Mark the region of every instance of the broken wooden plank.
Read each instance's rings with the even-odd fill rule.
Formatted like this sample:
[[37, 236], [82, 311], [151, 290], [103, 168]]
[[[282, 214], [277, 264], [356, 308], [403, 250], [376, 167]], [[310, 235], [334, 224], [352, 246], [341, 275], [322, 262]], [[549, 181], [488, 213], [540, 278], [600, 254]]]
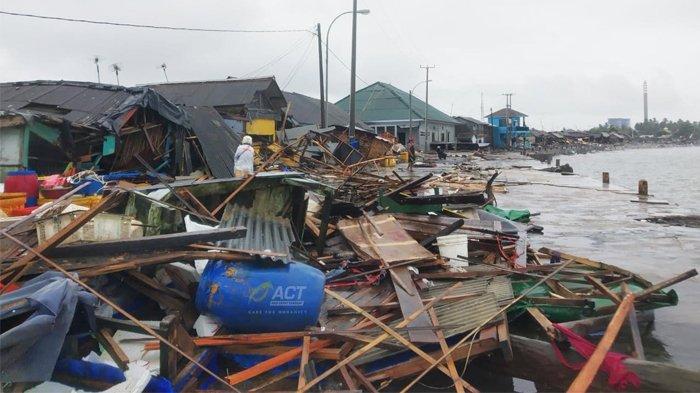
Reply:
[[[319, 382], [342, 366], [350, 362], [363, 354], [390, 336], [394, 338], [424, 359], [429, 362], [435, 361], [435, 359], [403, 337], [394, 330], [357, 306], [353, 303], [332, 291], [326, 288], [325, 292], [342, 303], [354, 309], [386, 332], [376, 338], [373, 342], [366, 345], [354, 352], [320, 376], [307, 384], [301, 391], [305, 391]], [[451, 291], [461, 286], [462, 282], [458, 282], [444, 291], [438, 296], [435, 297], [436, 301], [430, 302], [399, 323], [397, 327], [405, 327], [417, 316], [421, 313], [426, 311]], [[478, 390], [462, 379], [458, 380], [465, 388], [471, 392], [475, 392]], [[450, 376], [449, 370], [441, 364], [436, 364], [438, 370]]]
[[[629, 324], [632, 337], [633, 344], [635, 349], [635, 357], [641, 360], [645, 360], [645, 353], [641, 337], [637, 316], [636, 309], [633, 303], [628, 314], [628, 324]], [[622, 282], [621, 286], [622, 292], [626, 295], [632, 293], [626, 282]]]
[[128, 252], [143, 252], [148, 251], [182, 247], [199, 242], [212, 242], [216, 241], [240, 238], [245, 236], [247, 229], [244, 227], [231, 227], [192, 232], [187, 232], [175, 233], [137, 238], [112, 240], [79, 244], [73, 244], [57, 247], [49, 252], [48, 254], [54, 257], [69, 257], [93, 255], [104, 255]]
[[620, 329], [626, 318], [634, 301], [634, 295], [628, 293], [620, 304], [609, 324], [602, 338], [593, 353], [569, 387], [566, 393], [575, 393], [586, 392], [597, 373], [607, 353], [613, 344], [618, 334]]
[[29, 252], [24, 256], [10, 265], [7, 270], [19, 269], [10, 278], [0, 290], [0, 294], [4, 293], [15, 282], [30, 268], [37, 259], [37, 255], [45, 253], [53, 249], [101, 212], [107, 209], [122, 199], [123, 193], [117, 191], [102, 198], [99, 203], [92, 208], [79, 215], [66, 226], [34, 248], [29, 247], [25, 244], [20, 242], [6, 231], [3, 231], [3, 234], [25, 248]]
[[[279, 366], [287, 363], [301, 355], [303, 350], [302, 347], [298, 347], [279, 355], [261, 362], [251, 367], [236, 373], [227, 376], [226, 378], [229, 384], [235, 385], [250, 379]], [[308, 350], [310, 354], [318, 349], [323, 348], [331, 344], [331, 340], [317, 340], [310, 343]]]
[[120, 369], [124, 370], [128, 369], [129, 358], [122, 349], [119, 345], [114, 338], [110, 329], [105, 328], [101, 328], [96, 332], [95, 336], [99, 343], [104, 348]]
[[697, 275], [698, 273], [696, 269], [692, 269], [690, 270], [675, 276], [671, 278], [650, 286], [642, 291], [634, 294], [636, 300], [642, 300], [659, 291], [677, 283], [684, 281]]
[[374, 393], [379, 393], [379, 391], [373, 386], [372, 382], [368, 380], [364, 374], [355, 366], [350, 363], [345, 366], [358, 378], [358, 379], [362, 385], [366, 388], [367, 388], [367, 391]]
[[306, 377], [306, 367], [309, 361], [309, 349], [311, 341], [311, 336], [304, 336], [302, 340], [302, 350], [300, 364], [299, 376], [298, 380], [297, 389], [298, 390], [305, 385], [307, 380]]
[[121, 314], [146, 332], [146, 334], [153, 336], [171, 349], [177, 352], [190, 361], [194, 363], [209, 375], [229, 388], [236, 392], [240, 392], [217, 374], [199, 362], [193, 357], [165, 338], [156, 330], [144, 323], [102, 294], [87, 284], [35, 249], [28, 246], [12, 235], [6, 234], [9, 239], [22, 246], [30, 253], [44, 262], [52, 268], [58, 271], [70, 280], [76, 283]]
[[551, 340], [557, 340], [557, 331], [554, 327], [552, 323], [538, 308], [534, 307], [528, 307], [527, 310], [528, 312], [534, 319], [543, 329], [547, 335]]
[[[420, 357], [413, 357], [410, 360], [375, 371], [374, 371], [367, 376], [369, 380], [374, 382], [383, 380], [403, 378], [423, 371], [430, 363]], [[456, 361], [469, 357], [470, 359], [478, 355], [494, 351], [499, 348], [497, 337], [483, 337], [483, 331], [479, 337], [472, 342], [462, 345], [449, 355]], [[437, 350], [430, 353], [433, 358], [437, 358], [445, 353], [440, 350]]]
[[[389, 197], [394, 195], [403, 191], [412, 189], [416, 187], [430, 179], [434, 174], [430, 173], [422, 177], [408, 182], [384, 194], [384, 196]], [[365, 203], [364, 207], [365, 209], [370, 208], [377, 203], [379, 197], [376, 197]]]
[[[463, 393], [465, 392], [464, 388], [460, 382], [461, 378], [456, 368], [454, 360], [451, 356], [448, 355], [445, 360], [446, 360], [447, 366], [454, 383], [455, 390], [459, 393]], [[445, 337], [442, 330], [438, 330], [436, 333], [442, 352], [446, 354], [450, 347], [447, 345]], [[438, 318], [434, 308], [428, 310], [433, 325], [439, 325]]]
[[346, 385], [349, 390], [357, 390], [358, 388], [357, 384], [355, 382], [351, 376], [347, 366], [342, 366], [340, 369], [341, 376]]
[[620, 304], [622, 300], [621, 300], [619, 296], [597, 279], [589, 275], [585, 275], [585, 279], [606, 296], [616, 304]]
[[419, 244], [424, 247], [430, 246], [437, 238], [442, 236], [446, 236], [450, 234], [464, 225], [464, 219], [459, 219], [448, 226], [442, 229], [433, 235], [431, 235], [421, 240]]

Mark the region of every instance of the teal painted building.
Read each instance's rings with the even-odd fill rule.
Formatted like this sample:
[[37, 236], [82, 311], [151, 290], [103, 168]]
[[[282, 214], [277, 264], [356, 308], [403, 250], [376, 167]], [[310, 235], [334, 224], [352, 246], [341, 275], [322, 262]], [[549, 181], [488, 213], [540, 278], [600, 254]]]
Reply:
[[[376, 82], [356, 92], [356, 118], [364, 123], [378, 133], [388, 132], [394, 135], [401, 143], [406, 144], [409, 138], [413, 138], [418, 149], [429, 149], [437, 144], [452, 144], [456, 143], [455, 132], [455, 127], [459, 122], [447, 114], [430, 105], [427, 106], [428, 124], [426, 129], [425, 119], [426, 107], [424, 101], [388, 83]], [[338, 101], [336, 105], [345, 111], [349, 111], [349, 96]]]
[[492, 146], [496, 148], [509, 148], [522, 146], [526, 143], [524, 139], [530, 136], [530, 130], [525, 121], [527, 115], [511, 108], [507, 107], [492, 113], [487, 116], [488, 122], [493, 128], [493, 139]]

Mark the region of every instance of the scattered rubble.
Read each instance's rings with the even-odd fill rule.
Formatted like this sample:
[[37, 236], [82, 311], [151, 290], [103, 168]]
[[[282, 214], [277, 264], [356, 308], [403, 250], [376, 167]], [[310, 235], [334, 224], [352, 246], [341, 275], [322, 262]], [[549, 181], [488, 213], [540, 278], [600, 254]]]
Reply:
[[[164, 391], [229, 390], [378, 390], [391, 384], [406, 391], [433, 369], [449, 377], [458, 392], [478, 390], [461, 372], [472, 360], [493, 353], [509, 365], [518, 364], [523, 338], [511, 335], [509, 325], [531, 317], [553, 341], [568, 341], [582, 358], [590, 358], [575, 383], [585, 391], [603, 361], [605, 373], [623, 372], [630, 385], [644, 388], [650, 379], [641, 366], [624, 371], [626, 355], [606, 353], [624, 321], [636, 330], [636, 313], [677, 304], [679, 296], [668, 287], [698, 274], [693, 270], [655, 284], [627, 270], [558, 250], [531, 248], [527, 233], [543, 229], [527, 222], [535, 215], [528, 211], [497, 208], [497, 193], [508, 192], [504, 183], [495, 183], [498, 173], [473, 162], [474, 152], [450, 168], [426, 153], [412, 171], [397, 170], [396, 162], [404, 159], [391, 136], [360, 132], [350, 138], [346, 127], [308, 128], [287, 134], [284, 127], [255, 140], [256, 173], [237, 178], [218, 147], [204, 140], [227, 129], [201, 129], [201, 117], [217, 118], [231, 114], [210, 101], [211, 110], [167, 105], [155, 108], [132, 90], [107, 91], [124, 99], [110, 124], [119, 123], [112, 136], [124, 138], [109, 155], [110, 165], [94, 166], [91, 172], [41, 169], [38, 174], [16, 173], [20, 186], [0, 195], [5, 216], [1, 220], [0, 280], [2, 380], [16, 389], [55, 389], [65, 385], [94, 390]], [[51, 124], [72, 134], [77, 153], [110, 143], [110, 134], [89, 122], [78, 128], [66, 118]], [[612, 321], [600, 345], [593, 344], [557, 324], [609, 316]], [[150, 97], [176, 94], [182, 87], [164, 85], [139, 92]], [[48, 120], [24, 114], [9, 114], [14, 124]], [[70, 154], [67, 165], [88, 162]], [[171, 116], [148, 114], [166, 106]], [[102, 91], [103, 87], [77, 86], [81, 89]], [[182, 116], [177, 128], [167, 125]], [[178, 154], [163, 155], [170, 148]]]

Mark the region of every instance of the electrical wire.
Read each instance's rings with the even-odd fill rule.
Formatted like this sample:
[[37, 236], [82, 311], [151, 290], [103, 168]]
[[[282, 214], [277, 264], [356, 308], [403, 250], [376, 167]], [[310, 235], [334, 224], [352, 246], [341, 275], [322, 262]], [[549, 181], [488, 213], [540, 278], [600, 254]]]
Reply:
[[314, 36], [312, 36], [308, 43], [306, 48], [300, 59], [287, 76], [287, 80], [282, 88], [284, 91], [294, 78], [299, 70], [305, 63], [307, 59], [312, 45]]
[[278, 56], [274, 58], [270, 61], [254, 70], [244, 74], [241, 76], [244, 78], [251, 76], [251, 75], [256, 76], [260, 73], [259, 72], [275, 64], [290, 54], [299, 47], [300, 47], [303, 42], [304, 35], [302, 36], [290, 46], [289, 50]]
[[140, 28], [166, 30], [200, 32], [233, 33], [285, 33], [310, 32], [310, 30], [304, 29], [220, 29], [198, 28], [139, 24], [119, 22], [102, 21], [83, 19], [59, 17], [33, 14], [4, 11], [0, 11], [0, 14], [12, 16], [16, 16], [40, 19], [82, 23], [111, 26]]
[[[343, 67], [349, 71], [351, 71], [351, 68], [336, 54], [333, 50], [329, 48], [329, 51], [333, 56]], [[356, 78], [358, 79], [367, 85], [369, 85], [369, 83], [362, 78], [356, 73]]]

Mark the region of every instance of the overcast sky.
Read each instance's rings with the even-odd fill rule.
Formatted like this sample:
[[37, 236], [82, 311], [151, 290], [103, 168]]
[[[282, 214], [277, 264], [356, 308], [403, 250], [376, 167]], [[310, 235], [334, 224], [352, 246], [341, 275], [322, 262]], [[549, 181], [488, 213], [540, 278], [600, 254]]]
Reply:
[[[485, 113], [505, 106], [504, 92], [513, 92], [513, 108], [529, 115], [529, 125], [549, 130], [593, 127], [611, 117], [630, 117], [634, 123], [642, 118], [642, 81], [648, 80], [650, 117], [700, 120], [700, 1], [694, 0], [431, 0], [359, 0], [359, 8], [370, 8], [371, 14], [358, 16], [358, 89], [376, 81], [388, 82], [407, 91], [426, 76], [420, 64], [438, 65], [431, 73], [430, 103], [448, 114], [480, 117], [480, 96], [483, 91]], [[97, 80], [92, 56], [100, 56], [103, 82], [116, 83], [109, 64], [118, 63], [123, 69], [119, 77], [123, 86], [165, 81], [159, 65], [165, 61], [170, 81], [217, 79], [227, 77], [274, 75], [282, 88], [318, 97], [318, 60], [316, 43], [310, 33], [233, 34], [166, 31], [92, 25], [0, 15], [0, 81], [47, 79]], [[68, 1], [2, 0], [0, 10], [56, 16], [143, 24], [236, 29], [311, 29], [319, 21], [324, 32], [335, 15], [352, 8], [351, 0], [202, 1]], [[349, 66], [351, 15], [345, 15], [334, 24], [329, 46]], [[333, 102], [349, 94], [349, 71], [331, 55], [330, 64], [330, 97]], [[419, 86], [419, 97], [424, 97], [424, 88]]]

